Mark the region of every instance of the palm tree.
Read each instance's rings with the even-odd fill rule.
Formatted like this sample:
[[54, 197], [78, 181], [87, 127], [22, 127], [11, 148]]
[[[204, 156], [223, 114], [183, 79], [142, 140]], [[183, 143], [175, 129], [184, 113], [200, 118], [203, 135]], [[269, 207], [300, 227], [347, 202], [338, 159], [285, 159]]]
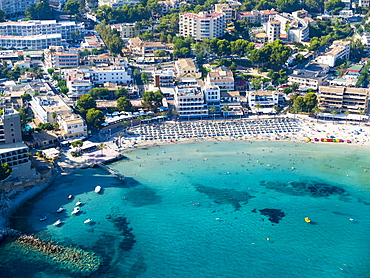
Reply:
[[[359, 112], [360, 115], [364, 115], [366, 113], [362, 110], [360, 111]], [[362, 117], [359, 122], [359, 127], [362, 120]]]
[[337, 113], [338, 112], [334, 110], [330, 112], [332, 115], [332, 119], [334, 124], [334, 117]]
[[259, 103], [258, 103], [255, 105], [255, 109], [257, 109], [257, 120], [259, 117], [259, 111], [262, 107], [263, 106]]
[[101, 143], [97, 145], [97, 148], [101, 150], [101, 154], [103, 157], [103, 150], [107, 147], [105, 143]]
[[179, 113], [177, 110], [173, 110], [172, 112], [173, 116], [174, 114], [176, 119]]
[[280, 110], [280, 107], [276, 105], [274, 107], [273, 105], [274, 112], [275, 110], [274, 119], [276, 114], [277, 115]]
[[348, 111], [343, 112], [346, 114], [346, 124], [347, 126], [348, 116], [350, 113], [349, 111]]
[[215, 120], [215, 114], [216, 108], [213, 106], [209, 108], [209, 111], [212, 112], [213, 116], [213, 120]]
[[203, 117], [204, 111], [202, 110], [200, 111], [199, 112], [201, 119], [202, 121], [202, 115]]
[[317, 120], [318, 123], [318, 119], [317, 115], [322, 112], [322, 110], [316, 106], [312, 109], [312, 111], [314, 114]]
[[[224, 107], [223, 105], [223, 109], [222, 107], [223, 112], [228, 112], [230, 110], [229, 106], [225, 105]], [[225, 120], [226, 122], [226, 116], [227, 118], [226, 114], [228, 113], [224, 113]]]
[[118, 132], [119, 140], [119, 145], [120, 149], [121, 147], [122, 143], [121, 145], [123, 134], [121, 131], [119, 134]]

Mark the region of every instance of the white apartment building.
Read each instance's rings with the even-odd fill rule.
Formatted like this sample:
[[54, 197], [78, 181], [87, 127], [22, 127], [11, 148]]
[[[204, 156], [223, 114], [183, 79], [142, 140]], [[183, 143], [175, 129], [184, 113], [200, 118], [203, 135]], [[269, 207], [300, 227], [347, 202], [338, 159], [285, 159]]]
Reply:
[[132, 83], [132, 79], [131, 72], [123, 66], [108, 66], [106, 67], [100, 67], [82, 68], [64, 69], [63, 72], [66, 81], [72, 80], [75, 78], [82, 80], [90, 80], [91, 84], [96, 85], [102, 85], [107, 82], [127, 85]]
[[370, 6], [370, 0], [359, 0], [359, 7], [360, 7], [364, 8], [365, 6], [365, 8]]
[[120, 34], [121, 37], [125, 39], [133, 37], [137, 35], [138, 35], [138, 31], [135, 30], [135, 23], [120, 23], [122, 24], [117, 24], [111, 25], [112, 30], [113, 29], [116, 29]]
[[291, 14], [286, 13], [282, 13], [280, 14], [274, 15], [274, 20], [280, 21], [281, 25], [280, 26], [280, 33], [283, 34], [287, 34], [287, 41], [292, 42], [303, 42], [308, 40], [309, 38], [309, 27], [307, 22], [299, 17], [298, 17], [298, 13], [295, 13], [297, 17], [291, 15]]
[[221, 13], [214, 13], [200, 12], [199, 14], [187, 13], [180, 14], [179, 26], [180, 34], [181, 36], [188, 37], [192, 36], [196, 40], [211, 39], [215, 37], [221, 37], [225, 32], [226, 23], [225, 20], [225, 14]]
[[74, 80], [66, 82], [67, 87], [69, 90], [68, 94], [67, 94], [69, 98], [75, 101], [77, 101], [82, 95], [86, 94], [90, 93], [89, 92], [93, 87], [90, 81], [91, 80], [84, 80], [74, 79]]
[[49, 49], [44, 50], [44, 63], [47, 69], [48, 68], [61, 68], [74, 67], [78, 67], [79, 63], [79, 56], [77, 51], [75, 50], [67, 50], [62, 46], [50, 46]]
[[7, 14], [24, 13], [26, 9], [27, 8], [31, 6], [37, 2], [36, 0], [32, 0], [28, 1], [24, 0], [0, 0], [0, 10], [4, 11], [6, 15]]
[[[274, 108], [274, 106], [278, 106], [284, 102], [284, 95], [285, 94], [274, 91], [251, 91], [247, 93], [248, 103], [252, 113], [262, 113], [264, 114], [275, 113]], [[261, 107], [260, 109], [256, 108], [256, 107], [258, 103]]]
[[369, 54], [370, 52], [370, 33], [363, 33], [363, 36], [362, 34], [361, 39], [362, 43], [366, 45], [366, 50]]
[[308, 89], [310, 88], [316, 90], [327, 81], [328, 75], [323, 73], [318, 72], [314, 72], [306, 70], [294, 70], [292, 74], [288, 75], [288, 84], [298, 83], [300, 89]]
[[180, 118], [203, 117], [208, 117], [208, 110], [206, 105], [204, 101], [204, 94], [199, 86], [184, 86], [182, 87], [176, 87], [175, 89], [174, 104]]
[[90, 73], [91, 79], [90, 79], [93, 84], [103, 85], [104, 83], [108, 82], [120, 84], [131, 84], [132, 80], [132, 76], [131, 75], [125, 67], [119, 66], [110, 66], [108, 67], [93, 67], [91, 72]]
[[67, 105], [59, 95], [46, 95], [44, 96], [33, 96], [31, 101], [29, 103], [34, 114], [38, 118], [40, 122], [45, 123], [53, 123], [57, 120], [53, 115], [61, 115], [66, 114], [73, 113], [72, 109]]
[[206, 103], [210, 106], [220, 106], [221, 96], [220, 88], [216, 85], [211, 85], [205, 84], [203, 88], [203, 91]]
[[48, 47], [52, 45], [58, 46], [62, 45], [62, 38], [61, 34], [52, 34], [48, 35], [41, 35], [19, 36], [0, 36], [0, 47], [4, 49], [20, 49], [37, 50], [50, 48]]
[[277, 14], [278, 14], [278, 12], [273, 10], [251, 10], [253, 11], [249, 11], [239, 12], [237, 13], [236, 18], [238, 20], [248, 20], [249, 22], [253, 22], [266, 23], [270, 20], [272, 20], [272, 17]]
[[81, 117], [82, 116], [72, 113], [68, 113], [64, 114], [59, 114], [57, 117], [57, 121], [59, 125], [59, 127], [61, 131], [61, 135], [63, 139], [70, 139], [75, 138], [86, 137], [87, 135], [87, 126], [85, 122]]
[[2, 108], [3, 112], [0, 116], [0, 149], [3, 146], [1, 145], [14, 143], [23, 141], [22, 140], [21, 132], [20, 115], [15, 109], [11, 108]]
[[338, 41], [334, 41], [330, 47], [330, 50], [324, 54], [315, 59], [318, 63], [325, 64], [331, 67], [334, 67], [337, 60], [339, 59], [343, 59], [347, 60], [349, 59], [350, 51], [350, 41], [344, 41], [336, 40]]
[[268, 42], [270, 43], [278, 39], [280, 39], [281, 29], [281, 22], [279, 21], [274, 20], [270, 20], [267, 22], [267, 26], [266, 33], [267, 31]]
[[217, 68], [211, 72], [209, 72], [206, 79], [206, 83], [213, 86], [218, 86], [220, 90], [220, 92], [234, 91], [234, 83], [235, 85], [233, 74], [231, 70], [226, 67], [222, 66]]
[[74, 21], [58, 22], [55, 20], [31, 20], [29, 21], [12, 21], [4, 22], [0, 23], [0, 36], [23, 36], [40, 35], [44, 35], [61, 34], [62, 39], [67, 40], [72, 40], [72, 32], [84, 33], [84, 23], [76, 24]]
[[106, 5], [112, 8], [113, 9], [121, 8], [123, 6], [129, 4], [129, 5], [133, 5], [140, 4], [140, 1], [138, 0], [99, 0], [98, 2], [98, 6], [101, 6]]
[[178, 0], [166, 0], [164, 1], [158, 1], [158, 3], [160, 6], [162, 10], [162, 14], [166, 14], [172, 9], [179, 10], [182, 5], [186, 4], [186, 2]]
[[152, 75], [154, 79], [154, 86], [159, 87], [172, 87], [174, 84], [175, 77], [174, 70], [172, 69], [164, 69], [160, 70], [155, 70], [152, 74]]
[[226, 3], [224, 4], [215, 4], [215, 12], [218, 13], [224, 13], [225, 15], [225, 22], [228, 23], [232, 22], [235, 20], [236, 16], [236, 10], [230, 7], [228, 3], [227, 5]]

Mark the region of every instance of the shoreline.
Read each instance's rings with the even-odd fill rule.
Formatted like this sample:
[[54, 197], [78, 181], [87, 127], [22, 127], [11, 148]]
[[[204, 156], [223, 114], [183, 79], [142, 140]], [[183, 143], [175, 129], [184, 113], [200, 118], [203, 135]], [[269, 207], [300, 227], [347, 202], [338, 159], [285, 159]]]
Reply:
[[[120, 148], [110, 140], [104, 141], [110, 148], [121, 154], [138, 149], [175, 144], [184, 144], [206, 142], [216, 144], [223, 141], [228, 142], [238, 141], [255, 142], [274, 142], [278, 141], [296, 143], [341, 145], [357, 147], [370, 147], [370, 137], [366, 137], [370, 130], [370, 126], [349, 125], [342, 123], [336, 123], [325, 121], [320, 121], [306, 117], [300, 116], [296, 118], [301, 130], [278, 136], [275, 134], [270, 135], [248, 136], [237, 137], [233, 136], [221, 136], [198, 138], [180, 138], [173, 140], [168, 139], [140, 140], [134, 137], [124, 139], [126, 147]], [[19, 231], [12, 230], [9, 226], [9, 219], [18, 208], [27, 201], [33, 198], [51, 185], [52, 182], [60, 175], [70, 175], [78, 169], [82, 169], [90, 166], [87, 162], [76, 159], [69, 164], [62, 160], [57, 162], [58, 166], [63, 172], [53, 172], [53, 174], [45, 183], [34, 186], [24, 192], [20, 191], [18, 196], [14, 199], [6, 203], [7, 208], [0, 209], [0, 242], [10, 231], [15, 233]], [[329, 138], [331, 136], [345, 140], [351, 140], [351, 143], [329, 142], [313, 141], [313, 138]], [[354, 129], [362, 132], [353, 133]], [[273, 118], [261, 118], [258, 120], [269, 119]], [[311, 138], [311, 141], [306, 141], [307, 138]], [[221, 122], [234, 122], [232, 121], [222, 121]], [[196, 123], [200, 121], [189, 122]]]

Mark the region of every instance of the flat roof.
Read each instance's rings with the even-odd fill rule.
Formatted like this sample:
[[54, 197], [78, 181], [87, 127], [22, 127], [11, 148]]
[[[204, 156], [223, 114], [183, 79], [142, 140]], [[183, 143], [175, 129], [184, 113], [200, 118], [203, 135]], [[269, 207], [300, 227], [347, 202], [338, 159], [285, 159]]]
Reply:
[[0, 145], [0, 154], [18, 150], [21, 149], [27, 148], [28, 149], [27, 145], [21, 142], [19, 142], [15, 143], [2, 145]]

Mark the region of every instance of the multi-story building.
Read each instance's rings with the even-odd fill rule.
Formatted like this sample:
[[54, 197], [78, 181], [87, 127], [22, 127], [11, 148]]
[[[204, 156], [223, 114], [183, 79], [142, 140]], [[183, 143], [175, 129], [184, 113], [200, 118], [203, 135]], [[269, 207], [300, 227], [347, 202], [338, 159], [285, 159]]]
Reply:
[[220, 88], [216, 85], [211, 85], [205, 84], [203, 87], [203, 91], [205, 99], [206, 102], [208, 106], [218, 106], [220, 105], [221, 97]]
[[[248, 103], [252, 113], [262, 113], [266, 114], [270, 113], [274, 113], [277, 111], [274, 111], [274, 106], [279, 106], [283, 104], [285, 100], [283, 95], [285, 94], [274, 91], [251, 91], [247, 93]], [[260, 105], [260, 108], [257, 108], [257, 105]]]
[[249, 22], [258, 23], [265, 23], [272, 19], [272, 17], [278, 13], [277, 11], [269, 10], [260, 10], [262, 11], [256, 10], [251, 10], [253, 11], [238, 12], [236, 16], [236, 19], [239, 20], [248, 20]]
[[62, 39], [67, 40], [73, 40], [73, 33], [83, 33], [85, 29], [83, 23], [77, 24], [74, 21], [58, 22], [55, 20], [31, 20], [29, 21], [12, 21], [4, 22], [0, 23], [0, 36], [21, 36], [44, 35], [61, 34]]
[[267, 23], [267, 28], [266, 30], [268, 38], [268, 42], [270, 43], [280, 38], [281, 22], [276, 20], [269, 20]]
[[28, 153], [29, 151], [28, 147], [22, 142], [21, 130], [20, 115], [16, 110], [12, 109], [3, 109], [3, 113], [0, 116], [0, 164], [8, 163], [9, 166], [12, 170], [11, 177], [15, 178], [20, 177], [31, 177], [35, 174], [35, 170], [31, 170], [31, 165]]
[[101, 6], [106, 5], [114, 9], [120, 8], [127, 4], [132, 5], [140, 4], [140, 1], [138, 0], [99, 0], [98, 2], [98, 6]]
[[361, 39], [362, 43], [366, 45], [366, 50], [369, 54], [370, 52], [370, 33], [363, 33], [363, 36], [362, 34]]
[[292, 74], [288, 75], [288, 84], [298, 83], [300, 89], [307, 89], [311, 88], [312, 89], [317, 90], [319, 86], [323, 85], [327, 81], [328, 75], [324, 73], [308, 71], [309, 70], [294, 70]]
[[164, 69], [166, 70], [157, 70], [153, 72], [154, 84], [154, 86], [159, 87], [172, 87], [174, 84], [175, 77], [174, 70], [168, 69]]
[[125, 39], [133, 37], [137, 35], [138, 35], [138, 30], [135, 30], [135, 23], [120, 23], [122, 24], [117, 24], [111, 25], [112, 30], [113, 29], [116, 29], [120, 34], [121, 37]]
[[207, 84], [220, 87], [219, 88], [221, 93], [222, 92], [233, 91], [234, 89], [234, 79], [233, 74], [231, 70], [224, 66], [217, 68], [211, 72], [208, 73], [206, 81]]
[[370, 1], [368, 0], [359, 0], [359, 7], [365, 8], [370, 6]]
[[162, 14], [166, 14], [172, 9], [176, 10], [180, 10], [180, 7], [186, 3], [185, 1], [175, 0], [167, 0], [163, 1], [158, 1], [158, 3], [160, 6], [162, 10]]
[[74, 67], [78, 67], [79, 63], [79, 56], [77, 51], [75, 50], [67, 50], [62, 46], [50, 46], [49, 49], [44, 50], [44, 63], [47, 69], [48, 68], [61, 68]]
[[318, 106], [321, 110], [326, 111], [332, 111], [343, 112], [348, 111], [351, 113], [362, 113], [360, 112], [368, 113], [369, 89], [361, 88], [356, 88], [337, 86], [320, 86], [319, 91], [317, 95], [318, 101]]
[[225, 3], [223, 4], [215, 4], [215, 12], [218, 13], [224, 13], [225, 15], [225, 22], [228, 23], [233, 22], [236, 18], [236, 10], [230, 7], [229, 4]]
[[0, 145], [9, 144], [19, 142], [23, 141], [22, 140], [21, 131], [20, 116], [18, 112], [14, 109], [6, 108], [7, 109], [3, 109], [3, 114], [1, 115], [0, 113]]
[[69, 90], [67, 94], [68, 97], [73, 100], [76, 101], [83, 95], [86, 94], [90, 93], [89, 92], [93, 87], [90, 81], [91, 80], [72, 79], [66, 82], [67, 87]]
[[132, 78], [131, 74], [125, 67], [119, 66], [110, 66], [108, 67], [94, 67], [92, 68], [90, 73], [91, 79], [90, 79], [93, 84], [102, 85], [107, 82], [115, 83], [120, 84], [131, 84], [132, 80]]
[[36, 0], [32, 0], [28, 1], [24, 0], [0, 0], [0, 10], [4, 11], [5, 14], [11, 14], [20, 13], [24, 13], [26, 9], [27, 8], [31, 6], [37, 2]]
[[70, 139], [75, 138], [86, 137], [87, 135], [87, 126], [85, 122], [80, 115], [79, 115], [72, 113], [68, 113], [64, 114], [59, 114], [57, 117], [57, 121], [59, 125], [59, 127], [61, 131], [61, 137], [64, 139]]
[[38, 119], [41, 123], [55, 123], [57, 115], [69, 114], [73, 112], [71, 108], [64, 102], [60, 95], [47, 95], [45, 96], [33, 96], [31, 101], [29, 103], [32, 110], [34, 114]]
[[74, 80], [74, 78], [78, 78], [80, 80], [88, 80], [94, 85], [102, 85], [107, 82], [119, 84], [123, 84], [127, 85], [132, 83], [132, 77], [130, 69], [123, 66], [107, 66], [105, 67], [78, 68], [68, 69], [64, 69], [63, 72], [66, 81]]
[[37, 50], [50, 48], [48, 47], [52, 45], [58, 46], [62, 45], [62, 39], [61, 34], [52, 34], [48, 35], [41, 35], [19, 36], [0, 36], [0, 47], [6, 49], [20, 49]]
[[204, 94], [199, 86], [184, 86], [182, 87], [176, 87], [175, 90], [174, 103], [175, 107], [178, 112], [178, 116], [182, 118], [201, 117], [208, 117], [208, 110], [204, 100]]
[[194, 60], [190, 59], [186, 58], [188, 59], [177, 59], [179, 60], [175, 61], [176, 77], [179, 81], [184, 81], [187, 79], [193, 79], [191, 80], [197, 79], [201, 77], [201, 73], [196, 63], [194, 63]]
[[330, 50], [317, 58], [316, 59], [317, 62], [323, 64], [330, 65], [328, 66], [333, 67], [335, 66], [338, 59], [342, 59], [347, 60], [349, 59], [350, 51], [350, 41], [342, 41], [336, 40], [338, 41], [334, 41], [330, 47]]
[[283, 13], [279, 14], [273, 15], [274, 21], [278, 21], [281, 23], [280, 26], [280, 34], [286, 34], [287, 36], [287, 41], [292, 42], [303, 42], [308, 40], [309, 38], [309, 30], [308, 23], [304, 20], [297, 16], [297, 17], [291, 15], [291, 14], [285, 13]]
[[215, 37], [220, 37], [224, 35], [226, 26], [225, 17], [225, 13], [216, 13], [200, 12], [199, 14], [187, 13], [180, 14], [179, 27], [180, 31], [180, 35], [186, 37], [192, 37], [198, 41], [205, 39], [211, 39]]

